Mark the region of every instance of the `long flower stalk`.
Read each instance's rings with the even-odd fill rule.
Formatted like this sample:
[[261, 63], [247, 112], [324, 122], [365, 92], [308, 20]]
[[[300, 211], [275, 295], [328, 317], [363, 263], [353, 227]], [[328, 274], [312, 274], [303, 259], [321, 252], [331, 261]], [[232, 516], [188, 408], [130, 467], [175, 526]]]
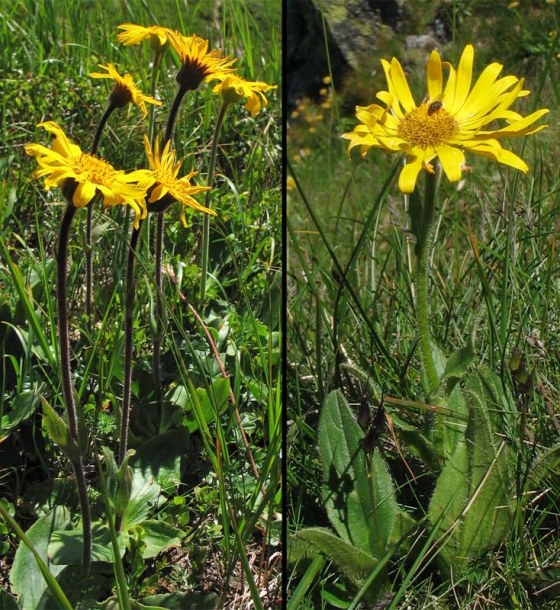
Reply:
[[[153, 340], [153, 370], [155, 397], [155, 401], [161, 412], [163, 408], [162, 403], [161, 360], [161, 353], [163, 329], [162, 278], [163, 245], [164, 225], [164, 214], [157, 214], [155, 242], [155, 273], [154, 277], [156, 292], [156, 309], [155, 313], [156, 323], [156, 328]], [[188, 89], [184, 86], [180, 86], [170, 111], [167, 124], [163, 143], [163, 147], [171, 140], [175, 123], [180, 105]]]
[[[92, 219], [93, 213], [93, 202], [87, 207], [86, 230], [86, 311], [88, 319], [91, 325], [93, 317], [93, 248], [92, 239], [93, 223]], [[102, 133], [107, 122], [111, 114], [116, 107], [113, 103], [110, 102], [100, 121], [95, 134], [91, 149], [91, 154], [96, 155]]]
[[[206, 284], [208, 268], [209, 250], [209, 229], [210, 225], [209, 218], [206, 214], [203, 219], [203, 233], [202, 246], [201, 269], [200, 302], [200, 307], [202, 311], [205, 302], [206, 294]], [[213, 186], [219, 136], [225, 115], [229, 104], [223, 100], [216, 122], [213, 136], [207, 181], [207, 185], [211, 187]], [[205, 204], [207, 208], [210, 208], [211, 191], [207, 191]]]
[[[71, 226], [77, 208], [69, 202], [61, 223], [57, 253], [57, 299], [58, 331], [61, 366], [61, 372], [63, 396], [66, 407], [69, 430], [76, 444], [81, 447], [78, 430], [79, 425], [71, 378], [70, 351], [68, 323], [67, 298], [68, 244]], [[76, 459], [72, 459], [71, 463], [76, 480], [82, 520], [83, 536], [83, 570], [88, 571], [91, 564], [92, 543], [91, 526], [91, 515], [86, 482], [81, 456]]]
[[127, 452], [128, 435], [130, 419], [131, 391], [132, 373], [133, 339], [133, 320], [135, 296], [135, 279], [134, 275], [136, 255], [139, 235], [143, 222], [141, 221], [137, 228], [132, 229], [128, 253], [125, 283], [125, 300], [124, 323], [125, 340], [124, 353], [124, 366], [123, 397], [121, 413], [121, 419], [119, 443], [119, 464], [122, 464]]
[[429, 288], [430, 276], [430, 256], [434, 240], [435, 223], [434, 222], [437, 187], [437, 174], [426, 172], [426, 183], [423, 213], [422, 231], [419, 236], [416, 275], [416, 316], [422, 362], [429, 395], [433, 395], [437, 390], [440, 383], [433, 356], [430, 326]]

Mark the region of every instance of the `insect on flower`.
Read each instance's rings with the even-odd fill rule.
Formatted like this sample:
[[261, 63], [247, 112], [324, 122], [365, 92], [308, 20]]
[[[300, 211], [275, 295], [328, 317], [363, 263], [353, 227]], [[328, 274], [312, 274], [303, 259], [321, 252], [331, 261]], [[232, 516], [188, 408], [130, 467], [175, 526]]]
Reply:
[[428, 116], [430, 116], [435, 112], [440, 109], [443, 105], [441, 101], [435, 101], [430, 104], [430, 105], [427, 112]]

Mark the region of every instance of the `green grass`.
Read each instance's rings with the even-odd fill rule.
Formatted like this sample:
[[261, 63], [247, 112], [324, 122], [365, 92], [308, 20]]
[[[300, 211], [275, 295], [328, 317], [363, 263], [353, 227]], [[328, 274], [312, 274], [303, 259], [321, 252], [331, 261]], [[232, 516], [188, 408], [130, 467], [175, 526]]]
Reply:
[[[405, 50], [402, 36], [381, 33], [379, 48], [366, 60], [363, 70], [350, 75], [341, 91], [325, 93], [323, 106], [302, 99], [288, 126], [288, 164], [295, 184], [288, 192], [288, 304], [287, 403], [288, 415], [287, 494], [289, 531], [331, 526], [321, 496], [323, 477], [319, 457], [309, 449], [318, 445], [317, 430], [325, 395], [338, 386], [356, 411], [364, 394], [375, 407], [382, 395], [410, 402], [423, 401], [424, 392], [416, 333], [414, 302], [414, 242], [403, 200], [394, 182], [386, 184], [395, 170], [395, 157], [371, 148], [365, 160], [355, 152], [349, 160], [340, 134], [354, 127], [353, 106], [373, 104], [375, 92], [386, 87], [378, 59], [395, 55], [404, 65], [416, 99], [422, 99], [427, 51]], [[458, 24], [453, 42], [441, 48], [445, 57], [456, 63], [465, 43], [474, 43], [476, 75], [491, 60], [505, 64], [503, 73], [526, 77], [525, 85], [533, 93], [519, 105], [524, 115], [536, 108], [549, 107], [548, 129], [525, 140], [507, 143], [531, 166], [527, 177], [466, 153], [472, 169], [458, 187], [443, 181], [437, 208], [437, 236], [432, 257], [431, 326], [436, 344], [448, 355], [472, 338], [475, 351], [474, 368], [484, 364], [499, 376], [519, 412], [527, 410], [525, 439], [519, 438], [519, 418], [508, 434], [516, 447], [522, 447], [522, 467], [514, 477], [523, 486], [523, 470], [538, 455], [558, 444], [559, 349], [557, 228], [559, 220], [558, 143], [558, 7], [552, 3], [533, 3], [529, 12], [483, 1], [447, 3]], [[557, 608], [556, 589], [546, 589], [557, 577], [555, 570], [542, 572], [539, 567], [558, 560], [558, 546], [553, 540], [558, 520], [558, 478], [542, 483], [539, 501], [519, 509], [514, 526], [500, 547], [489, 552], [461, 581], [449, 583], [419, 549], [394, 552], [389, 562], [389, 592], [396, 593], [410, 579], [405, 593], [391, 604], [391, 608], [469, 608], [482, 607]], [[435, 481], [399, 433], [385, 429], [381, 448], [396, 483], [399, 502], [420, 519], [426, 512]], [[292, 608], [330, 608], [335, 594], [341, 607], [349, 607], [358, 594], [328, 560], [322, 567], [310, 562], [289, 565], [288, 588], [300, 600]], [[421, 33], [434, 17], [434, 3], [409, 2], [402, 34]], [[509, 358], [516, 349], [523, 354], [534, 385], [526, 396], [510, 373]], [[420, 411], [386, 400], [385, 407], [391, 421], [402, 420], [419, 425]], [[420, 569], [412, 567], [420, 556]], [[418, 479], [412, 482], [409, 467]]]
[[[139, 451], [137, 466], [150, 468], [162, 490], [158, 503], [151, 503], [144, 518], [181, 529], [180, 544], [152, 558], [143, 558], [145, 524], [134, 531], [122, 561], [129, 595], [137, 599], [173, 592], [192, 595], [183, 602], [231, 608], [276, 607], [281, 585], [280, 567], [273, 556], [280, 542], [281, 351], [280, 268], [281, 253], [281, 90], [268, 93], [269, 107], [252, 119], [241, 102], [229, 108], [221, 134], [212, 204], [219, 216], [211, 221], [210, 272], [205, 307], [199, 308], [201, 218], [189, 213], [187, 230], [179, 221], [179, 206], [170, 207], [165, 225], [163, 301], [166, 317], [163, 359], [164, 412], [159, 414], [153, 402], [151, 359], [155, 298], [151, 238], [156, 224], [147, 222], [136, 266], [137, 281], [130, 446]], [[152, 53], [148, 43], [126, 48], [115, 40], [120, 23], [157, 24], [209, 38], [210, 45], [238, 58], [235, 66], [242, 77], [280, 85], [280, 2], [228, 1], [223, 2], [172, 0], [150, 3], [141, 1], [0, 1], [0, 43], [2, 47], [0, 190], [0, 348], [1, 483], [3, 496], [17, 507], [14, 518], [24, 530], [49, 513], [47, 506], [67, 504], [74, 529], [79, 515], [66, 461], [41, 425], [40, 395], [64, 416], [57, 348], [54, 256], [63, 203], [59, 189], [46, 193], [41, 182], [31, 178], [36, 162], [24, 154], [23, 144], [34, 142], [50, 145], [50, 137], [35, 125], [44, 120], [56, 120], [73, 140], [87, 151], [107, 102], [109, 84], [87, 77], [100, 64], [115, 63], [121, 73], [128, 70], [145, 93], [150, 89]], [[94, 211], [94, 275], [95, 325], [89, 326], [84, 310], [85, 214], [79, 211], [70, 242], [69, 297], [73, 384], [83, 410], [88, 434], [87, 479], [95, 519], [106, 518], [95, 457], [104, 446], [116, 451], [123, 373], [123, 286], [131, 216], [122, 208], [105, 211], [98, 205]], [[174, 139], [184, 175], [194, 166], [204, 184], [214, 123], [221, 103], [207, 84], [187, 97], [179, 113]], [[125, 108], [111, 116], [99, 153], [117, 167], [128, 170], [145, 166], [142, 137], [147, 128], [136, 108]], [[176, 89], [177, 58], [166, 53], [156, 93], [165, 104], [155, 110], [155, 133], [162, 133]], [[105, 565], [106, 589], [86, 599], [65, 580], [59, 581], [73, 603], [91, 607], [109, 597], [115, 584], [110, 563]], [[21, 592], [8, 581], [18, 539], [5, 527], [0, 533], [6, 578], [1, 585], [13, 594]], [[212, 602], [195, 595], [215, 594]]]

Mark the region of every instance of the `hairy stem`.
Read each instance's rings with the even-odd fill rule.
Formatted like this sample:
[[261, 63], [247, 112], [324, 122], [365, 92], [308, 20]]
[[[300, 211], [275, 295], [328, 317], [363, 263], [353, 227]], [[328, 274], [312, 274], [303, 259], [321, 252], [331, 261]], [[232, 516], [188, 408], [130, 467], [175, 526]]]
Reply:
[[[161, 375], [161, 354], [163, 329], [162, 278], [163, 239], [164, 231], [164, 214], [158, 214], [155, 241], [155, 277], [154, 275], [156, 294], [156, 328], [155, 335], [153, 339], [154, 347], [152, 360], [156, 403], [161, 414], [163, 409], [162, 398]], [[162, 149], [171, 138], [180, 105], [188, 89], [185, 87], [180, 87], [174, 100], [168, 119]]]
[[132, 372], [133, 338], [133, 319], [135, 295], [135, 280], [134, 275], [136, 256], [136, 252], [140, 231], [143, 224], [141, 220], [139, 227], [132, 230], [129, 247], [126, 272], [125, 287], [125, 307], [124, 322], [125, 326], [124, 367], [123, 397], [121, 415], [121, 420], [119, 450], [119, 464], [122, 464], [127, 452], [128, 433], [130, 418], [131, 392]]
[[435, 173], [426, 172], [426, 188], [425, 192], [423, 226], [422, 233], [419, 239], [419, 249], [417, 257], [416, 287], [417, 291], [416, 300], [416, 315], [422, 362], [428, 386], [428, 392], [430, 396], [437, 391], [439, 384], [439, 379], [433, 357], [431, 339], [429, 311], [430, 256], [433, 244], [435, 226], [434, 219], [435, 203], [437, 187], [437, 177]]
[[[93, 200], [87, 207], [86, 232], [86, 311], [88, 319], [91, 324], [93, 313], [93, 267], [92, 260], [93, 256], [92, 247], [92, 230], [93, 224], [92, 220], [93, 206]], [[100, 121], [95, 134], [91, 149], [91, 154], [96, 156], [101, 135], [109, 117], [116, 107], [110, 102]]]
[[[78, 416], [74, 396], [71, 377], [70, 352], [67, 303], [68, 244], [70, 231], [76, 208], [70, 203], [66, 209], [61, 223], [57, 253], [57, 298], [58, 332], [63, 396], [66, 408], [69, 430], [76, 444], [81, 447], [78, 430]], [[76, 480], [82, 518], [83, 530], [83, 567], [88, 572], [91, 562], [92, 545], [91, 530], [91, 517], [86, 480], [81, 457], [71, 462]]]

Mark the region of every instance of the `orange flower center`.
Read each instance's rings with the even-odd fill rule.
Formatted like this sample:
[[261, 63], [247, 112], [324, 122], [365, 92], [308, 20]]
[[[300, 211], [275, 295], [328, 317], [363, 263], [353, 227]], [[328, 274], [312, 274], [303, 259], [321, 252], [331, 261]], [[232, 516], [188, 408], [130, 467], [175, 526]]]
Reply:
[[406, 114], [398, 126], [398, 135], [413, 146], [425, 149], [429, 147], [435, 147], [449, 141], [458, 132], [458, 125], [454, 118], [443, 108], [439, 102], [423, 103]]
[[72, 168], [77, 175], [82, 174], [86, 174], [88, 181], [94, 184], [107, 184], [108, 180], [115, 174], [115, 171], [111, 164], [93, 155], [87, 153], [83, 153], [72, 159]]

